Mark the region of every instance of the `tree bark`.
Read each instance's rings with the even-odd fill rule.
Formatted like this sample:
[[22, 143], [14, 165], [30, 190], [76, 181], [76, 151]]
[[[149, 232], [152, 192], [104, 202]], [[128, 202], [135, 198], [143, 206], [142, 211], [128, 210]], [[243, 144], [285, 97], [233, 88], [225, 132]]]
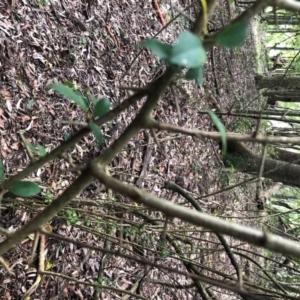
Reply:
[[298, 153], [285, 150], [275, 147], [275, 153], [271, 155], [272, 158], [277, 159], [281, 161], [293, 163], [293, 164], [300, 165], [300, 154]]
[[272, 17], [269, 18], [269, 17], [263, 19], [269, 24], [267, 25], [299, 25], [299, 18], [293, 18], [292, 20], [288, 17], [284, 18], [280, 18], [280, 17], [275, 19], [273, 15]]
[[280, 87], [289, 90], [289, 89], [294, 90], [300, 88], [300, 77], [298, 76], [269, 76], [265, 77], [261, 75], [257, 74], [255, 78], [256, 85], [258, 89], [262, 89], [266, 88], [269, 89], [274, 88], [278, 88]]
[[[255, 154], [248, 148], [242, 143], [236, 142], [229, 142], [228, 147], [228, 152], [226, 158], [229, 163], [238, 171], [246, 173], [254, 174], [258, 175], [260, 167], [261, 161], [261, 157]], [[264, 171], [263, 176], [271, 179], [276, 182], [281, 182], [284, 184], [292, 186], [300, 186], [300, 166], [296, 164], [292, 164], [286, 165], [286, 162], [278, 160], [268, 158], [265, 160]]]

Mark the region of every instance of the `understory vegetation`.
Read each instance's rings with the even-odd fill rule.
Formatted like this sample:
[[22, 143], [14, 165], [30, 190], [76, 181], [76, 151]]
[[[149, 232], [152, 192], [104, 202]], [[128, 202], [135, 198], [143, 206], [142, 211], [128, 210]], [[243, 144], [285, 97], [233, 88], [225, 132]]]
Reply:
[[251, 299], [299, 299], [299, 262], [300, 256], [299, 229], [300, 145], [299, 130], [299, 19], [300, 3], [295, 0], [272, 0], [129, 1], [38, 1], [0, 3], [0, 261], [1, 299]]

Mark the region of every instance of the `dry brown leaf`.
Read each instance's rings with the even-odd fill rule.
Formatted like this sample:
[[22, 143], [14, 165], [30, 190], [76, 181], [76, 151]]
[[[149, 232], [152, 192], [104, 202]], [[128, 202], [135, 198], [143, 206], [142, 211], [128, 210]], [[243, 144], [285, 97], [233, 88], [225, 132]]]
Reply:
[[31, 119], [28, 115], [22, 115], [20, 118], [22, 123], [23, 123]]
[[5, 98], [6, 97], [11, 97], [11, 93], [5, 88], [4, 87], [1, 91], [1, 95]]
[[18, 142], [16, 142], [12, 144], [11, 147], [11, 148], [15, 150], [19, 150], [19, 144], [21, 143]]

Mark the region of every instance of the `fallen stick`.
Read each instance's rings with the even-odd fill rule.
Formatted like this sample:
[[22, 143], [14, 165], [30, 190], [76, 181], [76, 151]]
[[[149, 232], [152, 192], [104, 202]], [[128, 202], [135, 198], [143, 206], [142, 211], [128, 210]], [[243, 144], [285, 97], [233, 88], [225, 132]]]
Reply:
[[164, 16], [160, 10], [159, 6], [157, 2], [157, 0], [153, 0], [153, 3], [156, 10], [159, 18], [163, 27], [167, 26], [166, 25], [165, 17]]

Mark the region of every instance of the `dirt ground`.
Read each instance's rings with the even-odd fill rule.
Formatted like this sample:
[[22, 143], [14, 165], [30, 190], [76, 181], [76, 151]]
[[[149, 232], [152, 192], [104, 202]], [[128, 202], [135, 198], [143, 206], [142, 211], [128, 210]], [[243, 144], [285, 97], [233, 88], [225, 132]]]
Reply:
[[[152, 54], [144, 50], [139, 54], [138, 42], [157, 34], [163, 28], [151, 1], [139, 1], [83, 1], [29, 0], [25, 1], [13, 1], [12, 6], [2, 1], [0, 7], [0, 153], [7, 177], [28, 166], [30, 159], [21, 141], [19, 131], [23, 132], [25, 139], [35, 145], [43, 145], [49, 152], [81, 128], [76, 122], [85, 122], [85, 115], [71, 103], [46, 88], [49, 83], [70, 81], [85, 94], [89, 91], [99, 98], [107, 96], [115, 107], [129, 95], [121, 86], [142, 86], [161, 74], [165, 69]], [[99, 291], [103, 299], [138, 299], [134, 296], [122, 294], [121, 290], [138, 294], [147, 299], [200, 299], [187, 276], [163, 271], [117, 255], [102, 256], [101, 252], [84, 248], [84, 243], [114, 251], [119, 249], [119, 237], [123, 235], [125, 242], [121, 252], [185, 271], [177, 253], [159, 242], [163, 217], [159, 212], [150, 211], [116, 195], [109, 196], [96, 181], [80, 195], [73, 205], [62, 212], [51, 224], [53, 232], [81, 243], [77, 244], [48, 237], [46, 244], [46, 270], [74, 278], [47, 274], [31, 299], [95, 299], [94, 282], [115, 288]], [[184, 199], [163, 188], [166, 181], [176, 182], [192, 193], [202, 206], [203, 210], [234, 222], [254, 226], [255, 207], [251, 188], [240, 187], [221, 193], [215, 193], [246, 178], [244, 174], [237, 174], [224, 166], [217, 143], [174, 134], [159, 133], [158, 138], [164, 149], [159, 150], [148, 132], [140, 132], [113, 162], [108, 171], [117, 178], [135, 184], [173, 202], [188, 206]], [[156, 118], [170, 124], [179, 124], [186, 127], [214, 131], [211, 121], [203, 111], [215, 108], [215, 102], [225, 111], [235, 107], [244, 108], [257, 107], [258, 102], [254, 82], [255, 64], [255, 45], [251, 30], [242, 48], [228, 49], [214, 48], [208, 54], [203, 85], [199, 87], [191, 82], [181, 81], [161, 99], [154, 112]], [[112, 122], [102, 127], [105, 137], [103, 148], [98, 148], [92, 135], [88, 135], [67, 153], [68, 158], [54, 161], [31, 175], [30, 180], [37, 182], [43, 190], [41, 199], [6, 199], [2, 204], [0, 225], [10, 230], [18, 229], [46, 205], [45, 200], [51, 201], [71, 183], [77, 174], [67, 170], [74, 165], [81, 164], [98, 155], [117, 138], [134, 117], [142, 103], [137, 103], [121, 114]], [[187, 255], [209, 276], [220, 279], [211, 269], [231, 275], [234, 271], [216, 238], [211, 233], [173, 219], [169, 229], [181, 246], [182, 255]], [[37, 256], [29, 265], [32, 243], [30, 237], [4, 255], [15, 276], [10, 278], [4, 270], [0, 271], [0, 299], [20, 299], [33, 283], [37, 268]], [[158, 1], [167, 22], [175, 17], [179, 8], [194, 18], [199, 7], [187, 0]], [[179, 33], [191, 27], [188, 20], [181, 16], [158, 34], [160, 41], [173, 43]], [[215, 30], [230, 22], [226, 1], [220, 1], [208, 29]], [[250, 133], [251, 125], [238, 120], [227, 119], [228, 130]], [[237, 299], [236, 295], [211, 287], [218, 299]], [[249, 246], [227, 237], [228, 242], [233, 248], [250, 250]], [[152, 225], [143, 215], [158, 220], [159, 227]], [[250, 279], [254, 280], [256, 270], [251, 266]], [[241, 267], [246, 263], [242, 258], [238, 257]], [[232, 6], [232, 16], [238, 13]], [[185, 242], [188, 238], [194, 245]]]

